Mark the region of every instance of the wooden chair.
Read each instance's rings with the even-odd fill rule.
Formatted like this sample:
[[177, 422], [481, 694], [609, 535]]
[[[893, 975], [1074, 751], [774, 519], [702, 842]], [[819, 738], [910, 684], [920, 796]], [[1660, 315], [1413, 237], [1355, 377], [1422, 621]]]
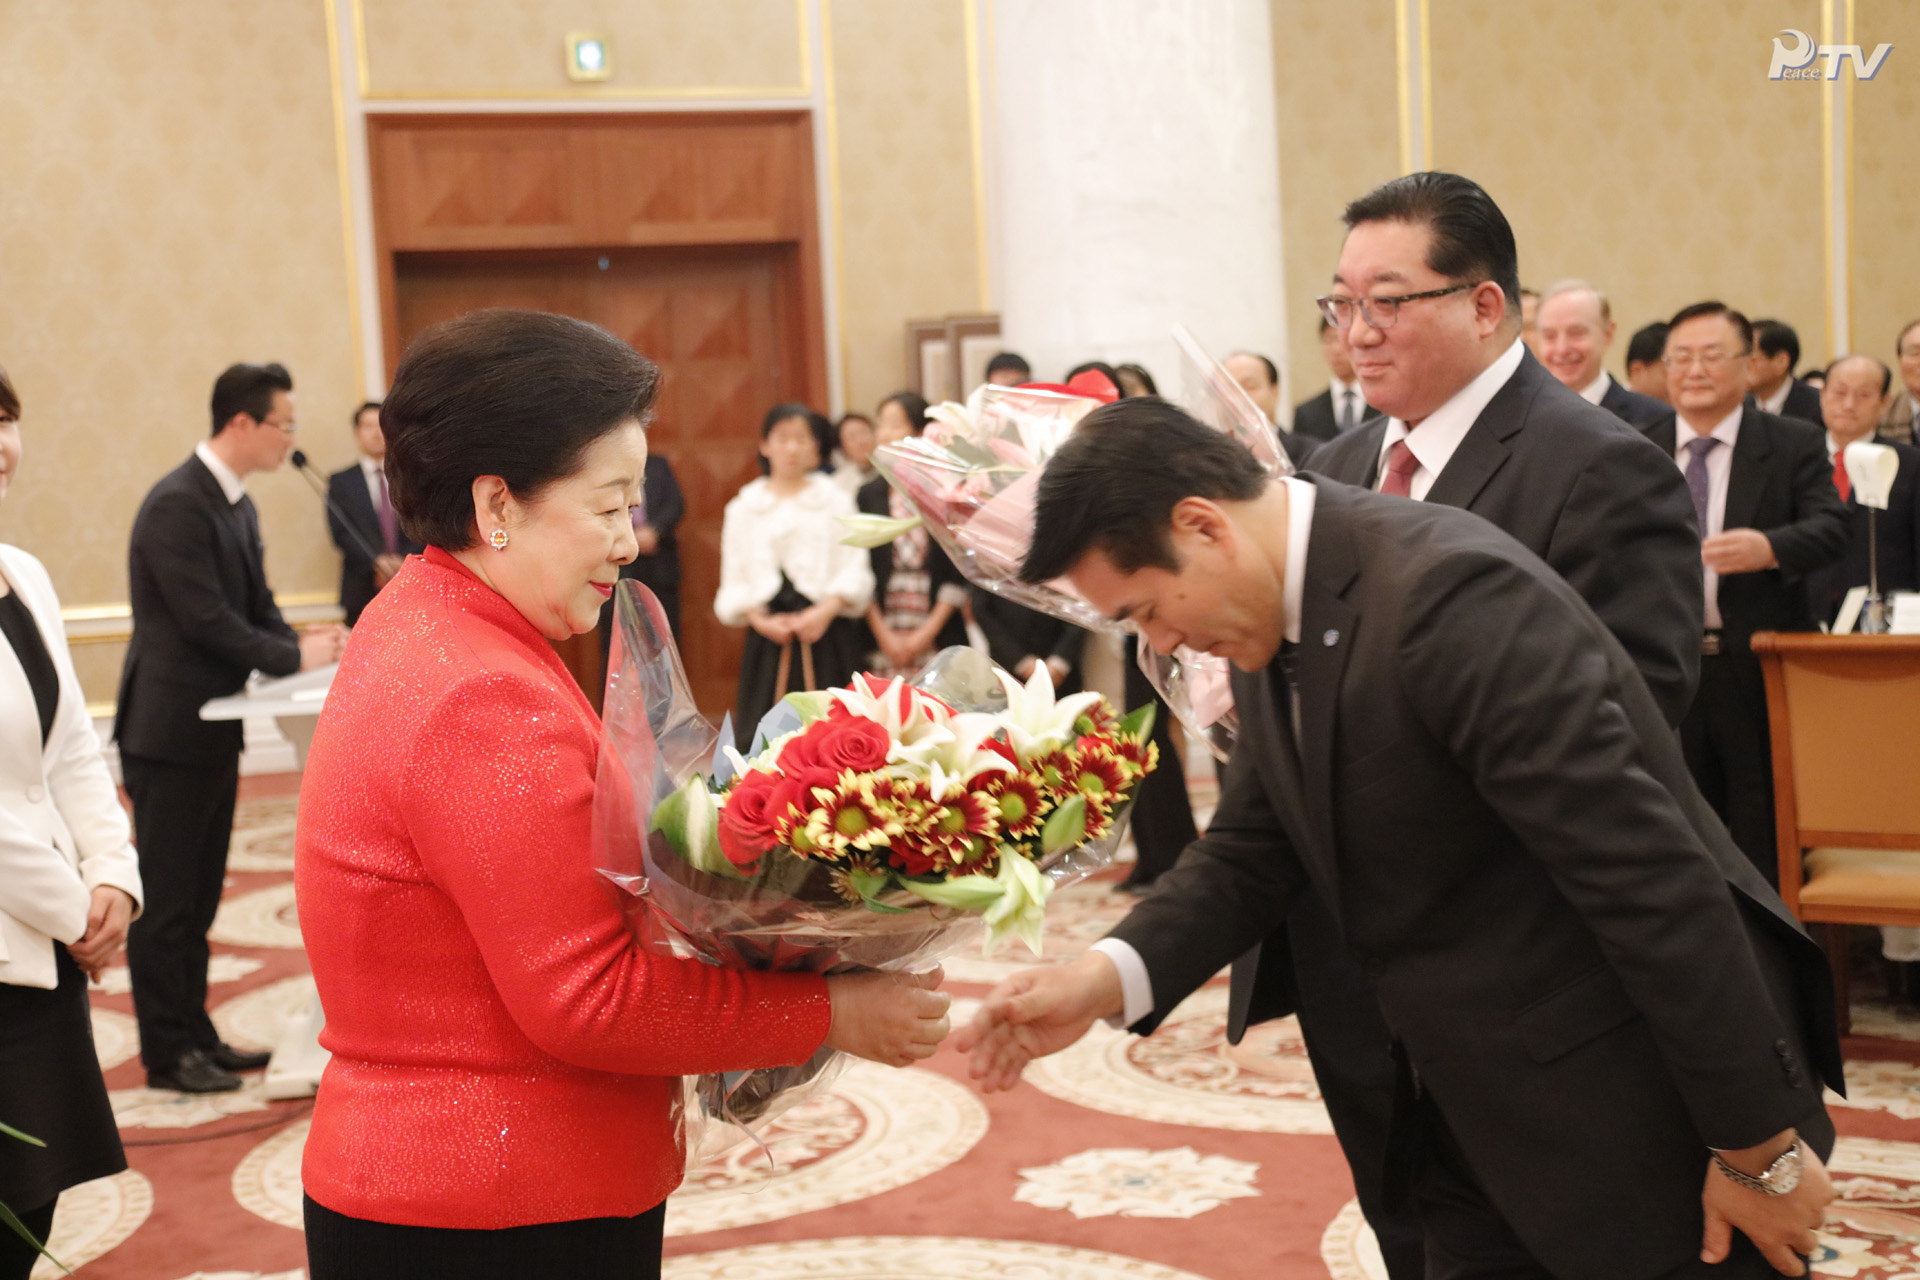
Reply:
[[1751, 643], [1765, 674], [1775, 786], [1780, 892], [1787, 906], [1805, 923], [1826, 925], [1842, 1033], [1850, 1029], [1844, 925], [1920, 925], [1920, 636], [1830, 636], [1817, 634], [1757, 633]]

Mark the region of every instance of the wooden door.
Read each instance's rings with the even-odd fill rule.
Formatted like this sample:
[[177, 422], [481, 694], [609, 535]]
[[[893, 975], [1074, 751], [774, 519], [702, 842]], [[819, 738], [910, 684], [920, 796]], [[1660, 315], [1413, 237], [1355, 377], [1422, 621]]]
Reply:
[[[678, 532], [682, 571], [682, 654], [698, 704], [716, 721], [733, 703], [744, 633], [720, 625], [711, 609], [718, 583], [720, 534], [725, 503], [758, 473], [758, 428], [762, 415], [776, 401], [804, 396], [803, 372], [777, 322], [785, 255], [776, 247], [746, 246], [728, 249], [622, 249], [601, 253], [400, 255], [395, 274], [395, 302], [402, 344], [430, 325], [488, 306], [515, 306], [571, 315], [602, 325], [661, 366], [661, 383], [648, 433], [650, 449], [671, 463], [687, 502]], [[597, 704], [602, 681], [597, 644], [588, 636], [558, 647]]]

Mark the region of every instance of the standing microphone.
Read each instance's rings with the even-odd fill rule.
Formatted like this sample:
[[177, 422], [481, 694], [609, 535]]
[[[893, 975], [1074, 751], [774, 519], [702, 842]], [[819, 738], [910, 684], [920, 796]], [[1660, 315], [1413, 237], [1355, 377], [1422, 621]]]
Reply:
[[308, 481], [323, 502], [327, 511], [336, 518], [340, 525], [354, 542], [366, 555], [370, 562], [378, 560], [383, 553], [375, 549], [327, 492], [325, 480], [311, 465], [303, 450], [295, 449], [290, 453], [290, 460], [295, 467]]

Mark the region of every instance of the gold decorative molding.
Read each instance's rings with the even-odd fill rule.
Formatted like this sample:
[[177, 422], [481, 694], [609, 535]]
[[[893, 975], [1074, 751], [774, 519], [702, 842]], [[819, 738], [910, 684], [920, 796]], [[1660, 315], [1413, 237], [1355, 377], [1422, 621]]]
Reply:
[[[350, 337], [357, 400], [363, 402], [369, 399], [364, 353], [357, 250], [350, 164], [350, 149], [345, 94], [341, 71], [341, 51], [333, 0], [317, 0], [321, 6], [327, 35], [339, 197]], [[358, 40], [360, 0], [352, 0], [354, 29]]]
[[832, 0], [819, 0], [822, 63], [821, 104], [826, 150], [829, 216], [833, 266], [831, 282], [835, 301], [837, 358], [842, 399], [849, 399], [851, 370], [847, 334], [847, 311], [838, 122], [836, 101], [832, 23]]
[[[1433, 168], [1431, 41], [1429, 0], [1392, 0], [1395, 16], [1396, 74], [1399, 115], [1400, 168], [1403, 174]], [[1414, 82], [1414, 69], [1418, 65], [1418, 86]], [[1416, 151], [1416, 134], [1420, 142]]]
[[982, 66], [979, 0], [963, 0], [966, 63], [976, 237], [978, 307], [982, 311], [993, 310], [989, 256], [989, 246], [981, 82]]
[[356, 63], [361, 101], [366, 104], [415, 101], [451, 102], [472, 101], [574, 101], [593, 99], [644, 101], [695, 101], [711, 99], [807, 99], [812, 97], [811, 53], [808, 32], [807, 0], [795, 0], [799, 83], [773, 86], [693, 86], [651, 89], [588, 83], [550, 90], [442, 91], [409, 91], [373, 92], [366, 45], [362, 0], [351, 0]]

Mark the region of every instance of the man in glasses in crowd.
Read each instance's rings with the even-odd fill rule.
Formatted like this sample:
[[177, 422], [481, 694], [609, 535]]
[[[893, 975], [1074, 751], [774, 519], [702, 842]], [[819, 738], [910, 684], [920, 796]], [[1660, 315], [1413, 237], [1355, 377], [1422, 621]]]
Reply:
[[[1467, 509], [1498, 526], [1548, 563], [1585, 599], [1639, 669], [1669, 723], [1677, 725], [1690, 703], [1698, 670], [1701, 628], [1700, 543], [1686, 486], [1667, 456], [1632, 427], [1562, 384], [1522, 344], [1518, 258], [1511, 227], [1488, 193], [1463, 176], [1428, 171], [1393, 180], [1351, 203], [1344, 214], [1348, 232], [1322, 313], [1344, 342], [1368, 403], [1384, 415], [1320, 447], [1307, 467], [1333, 479], [1420, 501]], [[1297, 1010], [1324, 1097], [1393, 1280], [1411, 1280], [1424, 1274], [1424, 1232], [1409, 1205], [1388, 1206], [1380, 1193], [1394, 1103], [1393, 1034], [1324, 904], [1309, 893], [1289, 916], [1288, 927], [1243, 961], [1261, 967], [1248, 1024]]]

